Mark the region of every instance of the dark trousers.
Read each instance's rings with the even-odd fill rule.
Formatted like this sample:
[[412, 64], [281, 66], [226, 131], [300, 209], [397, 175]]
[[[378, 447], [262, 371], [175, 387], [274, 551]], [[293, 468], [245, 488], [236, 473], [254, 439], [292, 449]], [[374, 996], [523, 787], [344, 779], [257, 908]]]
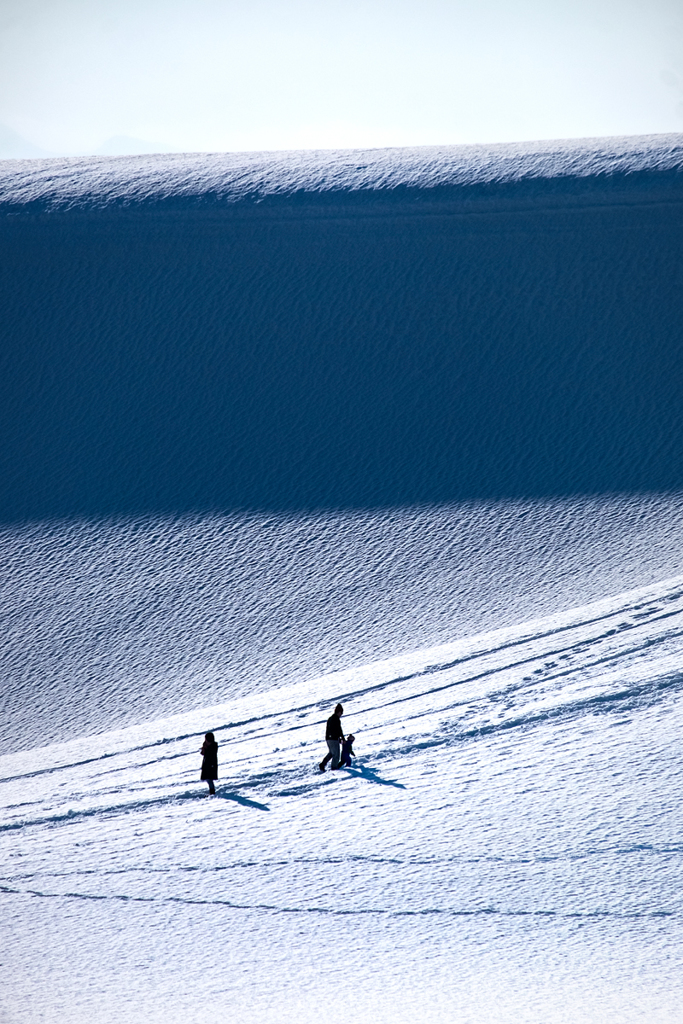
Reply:
[[339, 767], [341, 755], [341, 740], [327, 740], [327, 744], [329, 752], [325, 757], [321, 763], [322, 767], [325, 767], [330, 760], [332, 760], [332, 770], [336, 769]]

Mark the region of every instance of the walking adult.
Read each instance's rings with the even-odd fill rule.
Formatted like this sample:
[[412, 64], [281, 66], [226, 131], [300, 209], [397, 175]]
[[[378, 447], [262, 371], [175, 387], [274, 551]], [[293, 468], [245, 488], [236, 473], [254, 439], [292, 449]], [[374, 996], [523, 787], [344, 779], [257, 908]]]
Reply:
[[214, 780], [218, 779], [218, 764], [217, 757], [218, 745], [212, 732], [206, 732], [205, 739], [201, 751], [203, 757], [201, 773], [201, 781], [208, 781], [209, 795], [215, 795]]
[[344, 710], [341, 704], [337, 704], [333, 714], [327, 719], [326, 734], [326, 738], [328, 749], [328, 753], [320, 764], [319, 768], [321, 772], [325, 772], [327, 763], [332, 760], [331, 770], [337, 770], [340, 765], [342, 744], [344, 740], [344, 736], [341, 724], [341, 720]]

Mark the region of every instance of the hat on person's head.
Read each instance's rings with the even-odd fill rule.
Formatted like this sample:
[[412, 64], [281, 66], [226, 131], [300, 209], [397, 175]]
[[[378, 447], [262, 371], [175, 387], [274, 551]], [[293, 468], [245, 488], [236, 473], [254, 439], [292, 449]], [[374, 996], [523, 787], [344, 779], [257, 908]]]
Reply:
[[336, 708], [335, 709], [335, 714], [342, 713], [343, 713], [343, 707], [341, 704], [337, 704]]

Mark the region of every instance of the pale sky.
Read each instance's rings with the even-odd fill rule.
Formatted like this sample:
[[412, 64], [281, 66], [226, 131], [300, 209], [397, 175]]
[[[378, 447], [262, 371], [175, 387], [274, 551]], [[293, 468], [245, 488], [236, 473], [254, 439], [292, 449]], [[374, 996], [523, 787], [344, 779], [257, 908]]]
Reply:
[[224, 151], [472, 143], [683, 131], [683, 0], [0, 0], [0, 156], [146, 151]]

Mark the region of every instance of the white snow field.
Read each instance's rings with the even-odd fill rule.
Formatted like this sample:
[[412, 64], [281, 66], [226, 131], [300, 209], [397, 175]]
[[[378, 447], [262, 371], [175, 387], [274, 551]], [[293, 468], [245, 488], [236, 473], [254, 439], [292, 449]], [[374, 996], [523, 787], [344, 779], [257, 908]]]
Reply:
[[229, 697], [247, 696], [418, 649], [424, 649], [561, 611], [683, 572], [683, 493], [606, 496], [276, 515], [260, 513], [118, 520], [10, 524], [0, 529], [0, 619], [4, 625], [0, 654], [3, 701], [0, 710], [0, 751], [7, 753], [213, 705]]
[[[163, 1022], [319, 1020], [331, 1014], [363, 1024], [424, 1021], [509, 1024], [680, 1021], [683, 1002], [683, 832], [681, 744], [683, 720], [683, 576], [557, 615], [292, 686], [242, 697], [205, 710], [0, 758], [3, 937], [0, 1020], [16, 1022]], [[325, 719], [338, 699], [345, 704], [344, 726], [357, 736], [354, 767], [320, 774]], [[220, 778], [214, 798], [198, 780], [202, 734], [210, 727], [220, 743]]]
[[[359, 1024], [675, 1024], [683, 1022], [683, 703], [683, 135], [500, 145], [344, 152], [179, 155], [0, 162], [0, 1024], [315, 1024], [330, 1017]], [[358, 756], [352, 768], [320, 774], [325, 720], [340, 699]], [[220, 743], [217, 795], [200, 782], [200, 745], [210, 729]]]

